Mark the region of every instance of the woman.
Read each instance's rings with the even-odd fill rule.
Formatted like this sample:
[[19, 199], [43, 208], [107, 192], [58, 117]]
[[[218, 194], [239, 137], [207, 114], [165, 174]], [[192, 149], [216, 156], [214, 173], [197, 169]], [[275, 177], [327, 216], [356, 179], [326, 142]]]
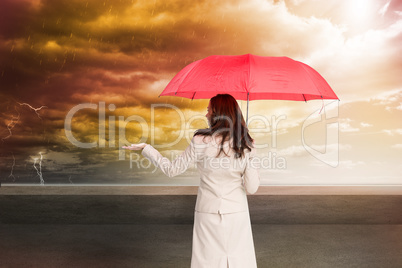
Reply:
[[195, 208], [193, 234], [191, 268], [215, 267], [220, 268], [235, 267], [250, 268], [257, 267], [248, 206], [246, 191], [252, 194], [256, 192], [259, 186], [258, 160], [255, 156], [256, 152], [253, 141], [249, 134], [239, 106], [235, 99], [229, 94], [218, 94], [210, 100], [206, 115], [210, 128], [197, 130], [188, 147], [178, 158], [171, 162], [149, 144], [135, 144], [124, 148], [134, 150], [143, 149], [142, 154], [161, 169], [164, 173], [170, 177], [183, 173], [191, 163], [195, 163], [200, 173], [200, 181]]

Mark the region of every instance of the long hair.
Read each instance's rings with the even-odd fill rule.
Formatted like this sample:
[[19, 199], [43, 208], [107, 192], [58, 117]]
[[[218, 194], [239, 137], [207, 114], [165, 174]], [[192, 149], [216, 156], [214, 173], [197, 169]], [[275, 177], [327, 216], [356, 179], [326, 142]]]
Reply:
[[210, 117], [209, 128], [197, 130], [194, 135], [211, 136], [216, 134], [222, 137], [220, 145], [220, 149], [217, 156], [219, 156], [222, 152], [227, 156], [226, 152], [223, 149], [224, 142], [229, 139], [233, 139], [233, 149], [235, 153], [235, 157], [239, 158], [244, 156], [244, 151], [246, 148], [251, 151], [253, 140], [249, 134], [247, 127], [238, 104], [234, 97], [228, 94], [219, 94], [210, 99], [210, 104], [212, 112], [212, 116]]

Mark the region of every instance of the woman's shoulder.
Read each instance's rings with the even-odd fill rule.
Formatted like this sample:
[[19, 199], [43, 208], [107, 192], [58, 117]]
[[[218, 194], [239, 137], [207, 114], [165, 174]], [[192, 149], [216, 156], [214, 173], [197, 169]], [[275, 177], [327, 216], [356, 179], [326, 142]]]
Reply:
[[203, 144], [205, 143], [204, 138], [204, 136], [200, 135], [194, 135], [191, 142], [195, 144]]
[[204, 149], [210, 146], [211, 142], [211, 137], [209, 136], [200, 135], [198, 134], [193, 136], [191, 142], [195, 148], [200, 149]]
[[[217, 137], [214, 135], [194, 135], [192, 139], [192, 143], [193, 143], [195, 148], [198, 149], [200, 153], [202, 152], [206, 155], [208, 155], [212, 157], [215, 157], [218, 153], [221, 147], [221, 138]], [[223, 146], [224, 151], [228, 154], [231, 154], [230, 145], [229, 143], [225, 142]]]

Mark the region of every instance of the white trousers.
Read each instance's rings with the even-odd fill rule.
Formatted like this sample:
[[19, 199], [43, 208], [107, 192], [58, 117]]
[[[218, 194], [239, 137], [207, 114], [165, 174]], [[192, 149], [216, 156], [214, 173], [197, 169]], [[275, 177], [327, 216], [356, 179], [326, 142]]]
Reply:
[[191, 268], [257, 268], [249, 211], [225, 214], [204, 213], [195, 211], [193, 233], [192, 249]]

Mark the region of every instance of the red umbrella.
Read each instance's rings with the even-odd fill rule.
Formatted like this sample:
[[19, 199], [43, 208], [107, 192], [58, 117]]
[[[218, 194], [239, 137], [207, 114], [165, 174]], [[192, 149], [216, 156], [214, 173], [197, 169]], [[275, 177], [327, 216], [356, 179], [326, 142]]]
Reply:
[[306, 101], [314, 99], [339, 99], [325, 80], [319, 73], [309, 66], [301, 62], [293, 60], [287, 57], [265, 57], [248, 54], [235, 56], [226, 56], [214, 55], [194, 62], [188, 65], [177, 74], [169, 83], [160, 96], [179, 96], [192, 99], [208, 99], [220, 93], [225, 93], [230, 94], [238, 100], [247, 100], [247, 119], [248, 117], [248, 100], [268, 99], [285, 100]]

